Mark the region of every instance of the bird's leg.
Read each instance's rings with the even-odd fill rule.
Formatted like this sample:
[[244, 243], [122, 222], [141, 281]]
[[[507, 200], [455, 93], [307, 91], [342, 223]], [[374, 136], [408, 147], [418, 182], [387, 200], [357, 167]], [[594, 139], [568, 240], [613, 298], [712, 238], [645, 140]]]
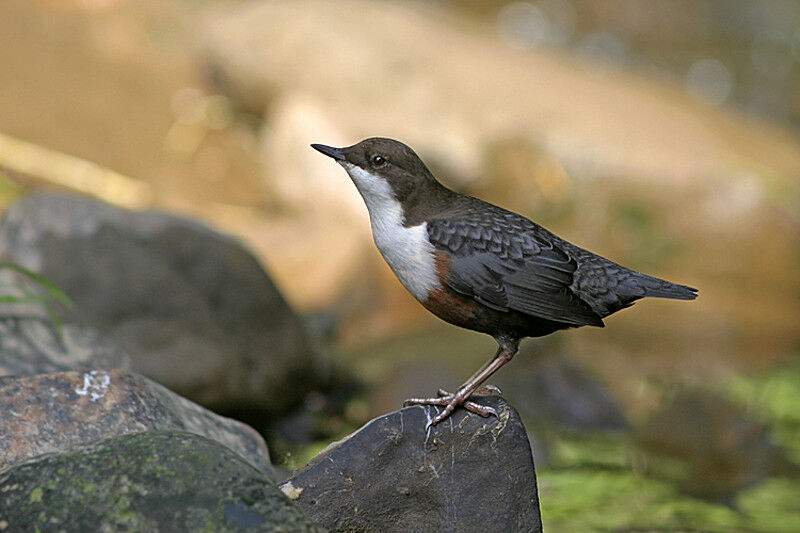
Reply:
[[[500, 388], [494, 385], [488, 384], [480, 387], [475, 390], [472, 394], [486, 395], [490, 395], [495, 394], [499, 395], [503, 393]], [[448, 391], [444, 389], [440, 388], [437, 392], [438, 397], [443, 397], [450, 396], [453, 394]]]
[[456, 407], [463, 405], [466, 409], [482, 416], [497, 415], [496, 411], [491, 407], [483, 406], [467, 399], [475, 392], [485, 380], [506, 363], [511, 360], [518, 350], [518, 340], [502, 338], [498, 340], [500, 347], [493, 359], [486, 363], [461, 386], [456, 392], [452, 394], [440, 389], [439, 396], [432, 398], [412, 398], [405, 401], [403, 406], [416, 405], [439, 405], [445, 407], [443, 411], [430, 421], [428, 425], [435, 425], [449, 416]]
[[[437, 405], [444, 406], [448, 404], [454, 395], [454, 394], [444, 389], [440, 388], [437, 392], [437, 397], [425, 398], [409, 398], [403, 402], [403, 406], [418, 405]], [[481, 373], [495, 360], [503, 349], [498, 347], [498, 351], [494, 357], [494, 358], [487, 361], [481, 366], [479, 370], [475, 372], [459, 390]]]

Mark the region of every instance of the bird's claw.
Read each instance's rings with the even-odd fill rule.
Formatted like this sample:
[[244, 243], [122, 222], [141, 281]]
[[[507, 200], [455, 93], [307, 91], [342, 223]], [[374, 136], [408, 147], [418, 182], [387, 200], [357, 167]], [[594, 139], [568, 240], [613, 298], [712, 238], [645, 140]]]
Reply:
[[[427, 423], [426, 428], [437, 424], [449, 416], [458, 406], [463, 406], [466, 410], [484, 417], [492, 415], [499, 417], [497, 410], [492, 407], [479, 404], [468, 399], [470, 397], [460, 393], [452, 393], [440, 388], [437, 392], [437, 397], [429, 398], [412, 398], [408, 399], [403, 402], [403, 406], [424, 405], [433, 405], [445, 407], [445, 408]], [[494, 392], [499, 393], [499, 389], [491, 384], [475, 391], [481, 394], [490, 394]], [[480, 391], [485, 388], [488, 392]]]
[[493, 415], [498, 418], [500, 417], [497, 411], [494, 407], [483, 405], [481, 405], [471, 401], [466, 401], [463, 405], [467, 410], [479, 415], [485, 418], [491, 415]]

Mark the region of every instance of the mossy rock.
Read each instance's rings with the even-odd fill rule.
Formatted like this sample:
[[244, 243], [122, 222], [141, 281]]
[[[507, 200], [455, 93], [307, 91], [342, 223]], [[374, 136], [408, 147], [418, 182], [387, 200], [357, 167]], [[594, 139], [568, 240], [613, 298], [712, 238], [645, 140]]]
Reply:
[[150, 432], [126, 435], [74, 448], [65, 453], [43, 456], [0, 473], [0, 523], [11, 531], [235, 531], [308, 532], [324, 530], [311, 522], [296, 505], [283, 494], [270, 479], [232, 451], [213, 440], [183, 432]]

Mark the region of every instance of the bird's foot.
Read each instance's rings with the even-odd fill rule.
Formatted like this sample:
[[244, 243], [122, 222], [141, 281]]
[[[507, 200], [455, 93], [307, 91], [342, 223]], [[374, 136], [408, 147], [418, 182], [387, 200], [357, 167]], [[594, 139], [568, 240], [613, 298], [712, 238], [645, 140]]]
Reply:
[[[469, 400], [470, 393], [466, 391], [459, 391], [455, 393], [451, 393], [443, 389], [439, 389], [437, 393], [438, 397], [428, 398], [411, 398], [404, 401], [403, 406], [422, 405], [432, 405], [443, 406], [444, 410], [426, 424], [426, 428], [437, 424], [448, 417], [458, 406], [462, 406], [469, 411], [479, 415], [483, 417], [487, 417], [491, 415], [498, 416], [497, 410], [490, 406], [481, 405]], [[479, 394], [490, 394], [494, 392], [500, 393], [500, 389], [492, 385], [488, 385], [474, 391]]]

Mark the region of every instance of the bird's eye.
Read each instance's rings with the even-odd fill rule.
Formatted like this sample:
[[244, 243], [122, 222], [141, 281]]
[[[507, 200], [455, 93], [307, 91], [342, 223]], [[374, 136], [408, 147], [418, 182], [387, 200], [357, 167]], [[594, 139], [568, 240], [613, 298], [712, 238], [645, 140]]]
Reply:
[[382, 166], [386, 162], [385, 158], [379, 155], [375, 155], [371, 157], [371, 163], [375, 166]]

